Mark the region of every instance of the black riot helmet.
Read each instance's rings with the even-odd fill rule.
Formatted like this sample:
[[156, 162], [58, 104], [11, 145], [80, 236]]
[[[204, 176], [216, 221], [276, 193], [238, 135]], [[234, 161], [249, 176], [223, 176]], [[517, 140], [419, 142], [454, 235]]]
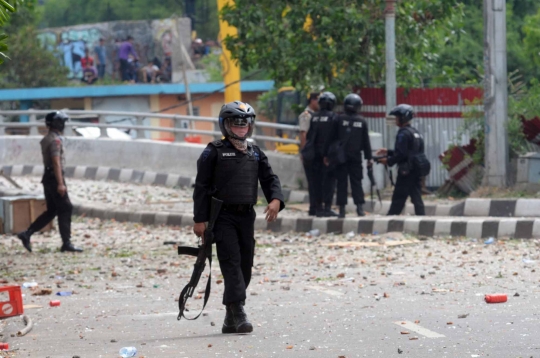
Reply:
[[357, 114], [361, 110], [363, 103], [363, 102], [360, 96], [354, 93], [350, 93], [345, 97], [344, 102], [344, 109], [346, 114]]
[[330, 92], [323, 92], [319, 97], [318, 101], [320, 109], [321, 110], [325, 110], [332, 111], [336, 103], [336, 98], [334, 94]]
[[414, 117], [414, 111], [413, 107], [407, 104], [400, 104], [390, 111], [389, 115], [394, 116], [398, 118], [400, 124], [403, 125], [411, 121]]
[[69, 119], [68, 115], [61, 111], [54, 111], [56, 112], [51, 112], [46, 115], [45, 119], [45, 123], [47, 127], [57, 130], [61, 132], [63, 131], [65, 126], [65, 122]]
[[[233, 101], [222, 106], [219, 116], [219, 126], [224, 137], [231, 137], [235, 139], [244, 140], [248, 138], [252, 135], [256, 116], [254, 109], [249, 104], [238, 101]], [[233, 133], [229, 127], [234, 126], [244, 127], [249, 126], [250, 128], [246, 136], [242, 138], [240, 138]]]

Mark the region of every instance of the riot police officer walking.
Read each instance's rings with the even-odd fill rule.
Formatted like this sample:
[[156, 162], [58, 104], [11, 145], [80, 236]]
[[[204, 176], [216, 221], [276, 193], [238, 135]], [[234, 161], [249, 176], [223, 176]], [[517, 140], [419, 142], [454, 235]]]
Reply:
[[47, 114], [45, 120], [46, 125], [49, 129], [48, 134], [40, 141], [44, 167], [44, 172], [42, 180], [46, 202], [47, 210], [36, 219], [26, 231], [22, 232], [17, 235], [22, 242], [23, 246], [30, 252], [32, 252], [31, 243], [31, 238], [32, 234], [42, 229], [58, 215], [58, 225], [63, 244], [61, 248], [61, 252], [82, 252], [82, 249], [74, 247], [71, 242], [71, 217], [73, 208], [70, 201], [64, 177], [64, 167], [65, 163], [62, 133], [65, 126], [65, 122], [70, 118], [63, 112], [59, 111]]
[[315, 195], [316, 217], [337, 216], [337, 214], [331, 210], [331, 206], [334, 194], [336, 181], [335, 176], [335, 171], [324, 164], [325, 151], [325, 147], [330, 137], [336, 116], [333, 111], [336, 102], [336, 98], [334, 94], [330, 92], [323, 92], [318, 98], [319, 111], [315, 112], [312, 117], [310, 127], [307, 136], [306, 144], [301, 152], [304, 159], [312, 161], [312, 174], [313, 194]]
[[246, 140], [253, 134], [256, 116], [252, 107], [246, 103], [236, 101], [223, 105], [219, 115], [219, 126], [225, 139], [217, 140], [209, 144], [202, 153], [197, 162], [197, 173], [193, 197], [194, 201], [194, 233], [204, 240], [205, 224], [210, 218], [211, 197], [224, 201], [214, 226], [214, 239], [217, 249], [217, 255], [224, 280], [223, 303], [226, 307], [226, 314], [221, 333], [250, 333], [254, 328], [248, 320], [244, 308], [246, 297], [246, 289], [250, 283], [255, 249], [254, 231], [255, 213], [254, 206], [257, 202], [259, 181], [268, 204], [265, 211], [267, 222], [275, 221], [279, 211], [285, 207], [279, 179], [273, 172], [266, 156], [262, 150]]
[[425, 209], [421, 194], [422, 190], [421, 182], [423, 177], [428, 176], [431, 166], [424, 152], [424, 141], [418, 130], [411, 126], [410, 122], [414, 117], [414, 111], [413, 107], [407, 104], [400, 104], [388, 114], [395, 117], [396, 124], [399, 128], [396, 138], [395, 146], [395, 150], [388, 150], [385, 148], [378, 150], [376, 154], [387, 156], [376, 161], [389, 166], [398, 165], [398, 174], [388, 215], [400, 215], [409, 195], [414, 206], [416, 215], [425, 215]]
[[354, 203], [357, 208], [357, 213], [360, 217], [365, 215], [363, 208], [365, 201], [362, 185], [363, 172], [362, 163], [362, 151], [367, 162], [368, 167], [372, 165], [371, 159], [372, 159], [371, 147], [367, 122], [359, 114], [363, 103], [361, 97], [355, 93], [351, 93], [345, 97], [344, 104], [344, 109], [345, 113], [337, 116], [332, 133], [327, 144], [325, 163], [331, 167], [336, 165], [337, 189], [337, 198], [336, 202], [339, 207], [339, 217], [344, 218], [346, 214], [347, 195], [348, 187], [348, 177], [350, 177], [352, 195]]

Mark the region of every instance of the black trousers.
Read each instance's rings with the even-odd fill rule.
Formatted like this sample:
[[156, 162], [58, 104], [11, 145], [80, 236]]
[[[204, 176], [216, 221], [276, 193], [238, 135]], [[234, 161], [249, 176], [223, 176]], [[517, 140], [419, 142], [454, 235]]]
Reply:
[[407, 198], [410, 196], [415, 209], [415, 214], [419, 216], [425, 215], [425, 209], [421, 194], [421, 184], [422, 178], [412, 172], [411, 174], [404, 176], [398, 174], [392, 198], [391, 206], [387, 215], [400, 215], [404, 209]]
[[44, 193], [46, 202], [47, 210], [36, 219], [30, 226], [28, 230], [31, 234], [41, 230], [57, 216], [58, 216], [58, 224], [59, 230], [63, 243], [66, 244], [70, 243], [71, 233], [71, 219], [73, 208], [67, 192], [63, 197], [57, 192], [58, 185], [56, 179], [51, 177], [46, 173], [42, 182], [44, 189]]
[[223, 276], [225, 289], [222, 303], [225, 305], [245, 300], [246, 298], [246, 291], [251, 279], [255, 245], [254, 234], [254, 223], [256, 214], [253, 208], [243, 212], [228, 211], [223, 208], [214, 226], [214, 234], [218, 259]]
[[365, 203], [365, 199], [362, 184], [363, 173], [362, 162], [358, 161], [349, 161], [344, 164], [338, 166], [336, 170], [337, 184], [337, 198], [336, 202], [338, 206], [347, 205], [348, 178], [350, 178], [352, 195], [355, 206], [361, 205]]
[[316, 185], [314, 181], [313, 164], [313, 163], [306, 160], [303, 160], [303, 165], [307, 181], [309, 198], [309, 213], [314, 215], [317, 209], [316, 206], [316, 195], [314, 191]]
[[336, 174], [335, 170], [330, 169], [323, 163], [323, 158], [317, 156], [314, 161], [313, 166], [313, 181], [315, 185], [313, 190], [315, 195], [315, 204], [318, 210], [322, 209], [324, 203], [324, 207], [330, 207], [332, 203], [335, 191], [336, 185]]
[[129, 60], [121, 59], [120, 60], [120, 67], [121, 77], [122, 81], [129, 81], [133, 79], [132, 76], [130, 65], [128, 61]]

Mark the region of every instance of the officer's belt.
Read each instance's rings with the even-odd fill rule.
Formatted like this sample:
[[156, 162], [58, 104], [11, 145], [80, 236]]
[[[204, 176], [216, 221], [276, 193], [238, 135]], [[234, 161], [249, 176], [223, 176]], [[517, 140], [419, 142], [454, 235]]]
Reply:
[[253, 207], [253, 205], [251, 204], [223, 204], [222, 209], [224, 211], [232, 212], [236, 212], [240, 213], [241, 212], [246, 212], [250, 211]]

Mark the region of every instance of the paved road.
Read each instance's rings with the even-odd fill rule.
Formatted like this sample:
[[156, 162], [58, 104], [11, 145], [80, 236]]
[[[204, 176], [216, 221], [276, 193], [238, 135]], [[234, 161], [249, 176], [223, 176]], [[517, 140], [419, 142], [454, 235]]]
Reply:
[[[390, 246], [403, 238], [398, 234], [388, 234], [382, 237], [365, 237], [325, 236], [309, 238], [292, 234], [273, 235], [259, 231], [256, 264], [246, 308], [255, 328], [252, 335], [221, 335], [220, 330], [224, 312], [220, 299], [223, 290], [218, 267], [213, 267], [213, 291], [206, 315], [195, 321], [176, 321], [177, 295], [190, 276], [192, 259], [176, 257], [173, 247], [163, 245], [163, 241], [194, 242], [194, 236], [185, 228], [157, 228], [80, 218], [75, 225], [75, 241], [87, 249], [83, 255], [64, 255], [55, 251], [59, 243], [57, 235], [41, 235], [35, 239], [33, 255], [24, 253], [18, 242], [10, 237], [0, 237], [0, 277], [10, 282], [37, 281], [41, 288], [50, 287], [55, 291], [76, 290], [71, 297], [32, 296], [32, 291], [25, 289], [25, 303], [44, 307], [26, 309], [37, 325], [26, 337], [11, 337], [22, 325], [18, 318], [7, 320], [0, 341], [9, 343], [14, 352], [0, 355], [14, 357], [117, 357], [122, 346], [136, 346], [140, 357], [448, 357], [540, 357], [538, 297], [540, 289], [536, 263], [522, 260], [538, 260], [538, 240], [508, 240], [489, 245], [467, 239], [417, 241], [406, 245]], [[484, 293], [509, 293], [508, 303], [490, 305], [484, 302]], [[336, 248], [324, 245], [343, 241], [361, 242], [369, 246], [362, 248], [340, 247]], [[47, 307], [50, 299], [61, 299], [61, 307]], [[203, 302], [199, 299], [191, 301], [193, 310]]]

